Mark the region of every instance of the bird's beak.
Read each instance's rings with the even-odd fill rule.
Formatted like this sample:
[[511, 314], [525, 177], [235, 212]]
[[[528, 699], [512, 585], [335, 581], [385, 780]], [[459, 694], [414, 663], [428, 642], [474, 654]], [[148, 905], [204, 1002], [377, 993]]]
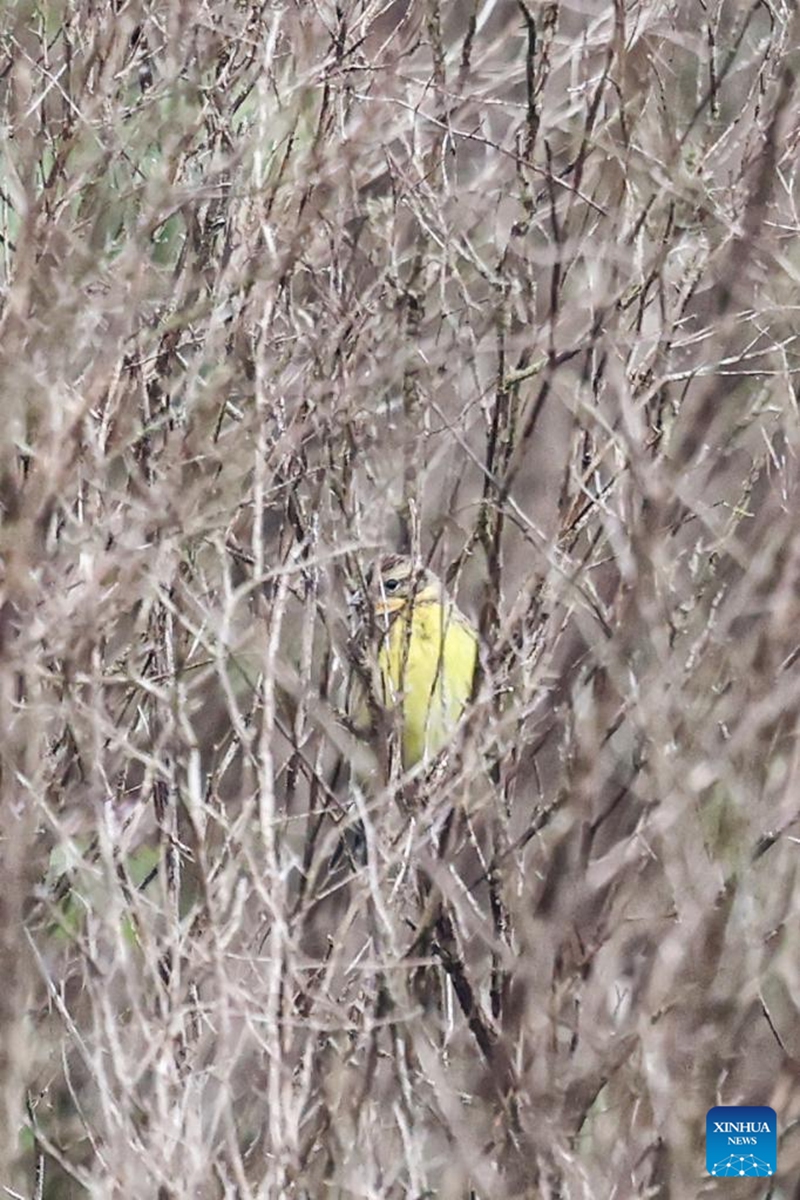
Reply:
[[404, 606], [405, 602], [404, 598], [398, 597], [389, 598], [385, 596], [381, 596], [376, 602], [374, 606], [374, 612], [377, 617], [387, 617], [397, 612]]

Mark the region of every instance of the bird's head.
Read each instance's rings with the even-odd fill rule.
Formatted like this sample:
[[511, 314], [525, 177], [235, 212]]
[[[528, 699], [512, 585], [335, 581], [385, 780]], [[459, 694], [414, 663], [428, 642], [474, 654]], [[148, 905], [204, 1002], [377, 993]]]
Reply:
[[442, 596], [442, 585], [437, 576], [431, 571], [407, 557], [399, 555], [387, 555], [372, 566], [367, 579], [370, 605], [377, 618], [391, 618], [401, 611], [410, 603], [416, 604], [439, 600]]

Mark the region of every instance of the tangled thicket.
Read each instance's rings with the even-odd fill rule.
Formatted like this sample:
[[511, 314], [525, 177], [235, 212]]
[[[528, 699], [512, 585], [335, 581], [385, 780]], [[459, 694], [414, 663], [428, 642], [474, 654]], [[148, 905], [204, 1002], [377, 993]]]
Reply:
[[[796, 1195], [800, 978], [795, 887], [800, 795], [800, 535], [798, 507], [798, 16], [789, 0], [587, 0], [586, 4], [532, 0], [116, 0], [22, 0], [0, 14], [1, 459], [0, 1182], [10, 1196], [571, 1198]], [[442, 574], [481, 630], [482, 675], [463, 727], [442, 760], [402, 777], [390, 754], [354, 735], [343, 706], [350, 660], [347, 594], [382, 550], [414, 551]], [[704, 1114], [713, 1103], [772, 1104], [780, 1121], [778, 1181], [742, 1184], [705, 1177]]]

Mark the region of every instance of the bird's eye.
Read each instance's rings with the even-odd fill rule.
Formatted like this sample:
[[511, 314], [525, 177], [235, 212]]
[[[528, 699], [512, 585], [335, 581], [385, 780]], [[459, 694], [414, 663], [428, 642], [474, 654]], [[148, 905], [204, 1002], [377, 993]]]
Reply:
[[392, 592], [396, 591], [399, 585], [399, 580], [392, 578], [384, 581], [384, 590], [387, 592]]

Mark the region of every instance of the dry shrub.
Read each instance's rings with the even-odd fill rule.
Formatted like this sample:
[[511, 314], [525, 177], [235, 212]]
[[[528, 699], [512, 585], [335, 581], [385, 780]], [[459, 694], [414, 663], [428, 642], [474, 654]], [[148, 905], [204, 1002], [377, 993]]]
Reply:
[[[0, 1180], [9, 1195], [60, 1197], [585, 1197], [788, 1196], [799, 1169], [797, 912], [799, 535], [797, 524], [797, 15], [783, 2], [420, 0], [280, 3], [25, 0], [2, 10], [1, 325], [2, 768], [0, 930]], [[383, 746], [360, 743], [342, 715], [349, 660], [347, 594], [379, 549], [416, 550], [445, 575], [482, 632], [482, 678], [463, 729], [441, 762], [403, 778]], [[759, 1193], [704, 1176], [704, 1111], [717, 1102], [773, 1104], [781, 1131], [778, 1184]]]

